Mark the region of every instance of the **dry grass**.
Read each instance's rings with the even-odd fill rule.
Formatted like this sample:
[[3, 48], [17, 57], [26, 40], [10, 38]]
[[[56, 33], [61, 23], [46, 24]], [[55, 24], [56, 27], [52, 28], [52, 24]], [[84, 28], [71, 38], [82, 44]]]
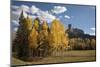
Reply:
[[63, 63], [67, 62], [65, 63], [69, 62], [67, 63], [72, 62], [77, 62], [90, 61], [95, 61], [96, 59], [96, 55], [95, 50], [86, 50], [84, 51], [67, 51], [63, 52], [63, 54], [59, 56], [52, 56], [46, 57], [42, 59], [38, 60], [35, 60], [31, 62], [26, 62], [13, 57], [12, 60], [12, 65], [21, 65], [34, 64], [42, 64], [55, 63]]

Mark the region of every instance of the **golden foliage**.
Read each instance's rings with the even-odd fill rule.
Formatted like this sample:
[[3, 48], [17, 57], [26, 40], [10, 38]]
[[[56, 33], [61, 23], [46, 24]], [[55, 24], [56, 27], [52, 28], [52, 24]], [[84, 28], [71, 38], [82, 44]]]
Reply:
[[[37, 43], [38, 41], [38, 31], [37, 31], [39, 27], [39, 23], [38, 20], [35, 19], [34, 22], [33, 26], [31, 30], [28, 38], [29, 42], [29, 47], [33, 49], [36, 49], [38, 45]], [[31, 19], [31, 21], [32, 21], [32, 20]], [[32, 25], [32, 24], [31, 23], [31, 25]]]
[[95, 39], [91, 39], [91, 45], [92, 49], [96, 49], [96, 40]]
[[26, 24], [29, 30], [33, 29], [32, 28], [32, 19], [28, 17], [27, 16], [26, 23]]
[[51, 24], [50, 32], [49, 37], [49, 44], [53, 46], [52, 47], [56, 48], [57, 49], [61, 47], [62, 48], [66, 48], [68, 44], [68, 40], [65, 33], [64, 28], [64, 27], [61, 23], [60, 21], [55, 19]]
[[48, 37], [48, 26], [46, 21], [43, 21], [42, 26], [41, 24], [42, 28], [42, 29], [40, 33], [41, 36], [45, 36], [43, 37], [46, 38]]
[[38, 20], [35, 19], [34, 21], [34, 25], [33, 25], [36, 30], [38, 30], [39, 26], [39, 24]]
[[35, 28], [36, 27], [33, 27], [28, 38], [29, 42], [29, 47], [32, 48], [37, 48], [38, 44], [37, 46], [37, 41], [38, 33]]
[[66, 36], [63, 24], [58, 20], [55, 19], [51, 24], [51, 25], [50, 29], [46, 21], [43, 21], [43, 22], [41, 25], [39, 20], [37, 17], [34, 21], [34, 24], [32, 24], [32, 19], [30, 17], [24, 18], [22, 15], [23, 15], [22, 13], [20, 19], [19, 21], [20, 25], [17, 32], [17, 38], [19, 38], [15, 40], [17, 40], [17, 44], [19, 45], [18, 49], [19, 47], [18, 52], [20, 54], [17, 54], [21, 56], [25, 57], [23, 56], [29, 57], [31, 54], [31, 56], [34, 55], [34, 56], [38, 54], [39, 52], [39, 55], [42, 54], [46, 55], [47, 54], [51, 52], [51, 48], [53, 48], [55, 50], [60, 50], [65, 49], [68, 45], [68, 37]]

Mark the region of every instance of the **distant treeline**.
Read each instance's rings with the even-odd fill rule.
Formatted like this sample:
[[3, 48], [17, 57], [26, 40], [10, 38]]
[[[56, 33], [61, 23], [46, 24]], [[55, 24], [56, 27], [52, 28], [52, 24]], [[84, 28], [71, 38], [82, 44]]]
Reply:
[[96, 36], [94, 35], [85, 34], [83, 30], [76, 28], [72, 28], [70, 23], [68, 26], [68, 30], [67, 28], [66, 32], [68, 35], [69, 40], [69, 44], [67, 45], [69, 45], [68, 49], [71, 50], [92, 50], [96, 49]]

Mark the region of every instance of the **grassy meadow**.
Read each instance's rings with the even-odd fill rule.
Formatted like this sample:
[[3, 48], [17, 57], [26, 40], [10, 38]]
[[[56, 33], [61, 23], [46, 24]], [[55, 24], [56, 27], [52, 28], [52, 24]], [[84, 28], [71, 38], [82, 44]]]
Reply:
[[[63, 54], [59, 56], [50, 56], [38, 59], [38, 61], [35, 57], [34, 60], [29, 62], [28, 60], [28, 62], [20, 60], [14, 57], [12, 57], [12, 65], [22, 65], [35, 64], [46, 64], [59, 63], [63, 63], [76, 62], [83, 62], [87, 61], [85, 62], [92, 61], [96, 61], [96, 54], [95, 50], [74, 50], [70, 51], [67, 51], [63, 52]], [[36, 60], [35, 61], [35, 59], [36, 59]]]

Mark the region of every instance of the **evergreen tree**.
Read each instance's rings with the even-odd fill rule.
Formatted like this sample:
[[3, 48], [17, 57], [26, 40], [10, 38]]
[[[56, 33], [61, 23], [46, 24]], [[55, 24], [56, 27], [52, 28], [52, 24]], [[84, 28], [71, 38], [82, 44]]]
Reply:
[[29, 48], [28, 43], [29, 45], [28, 37], [30, 33], [30, 31], [32, 27], [32, 21], [29, 17], [25, 18], [23, 14], [23, 10], [22, 12], [19, 19], [19, 25], [18, 29], [16, 33], [16, 37], [15, 41], [16, 39], [16, 44], [18, 48], [18, 52], [17, 50], [18, 56], [19, 58], [24, 59], [27, 57], [29, 57], [29, 50], [28, 52]]

